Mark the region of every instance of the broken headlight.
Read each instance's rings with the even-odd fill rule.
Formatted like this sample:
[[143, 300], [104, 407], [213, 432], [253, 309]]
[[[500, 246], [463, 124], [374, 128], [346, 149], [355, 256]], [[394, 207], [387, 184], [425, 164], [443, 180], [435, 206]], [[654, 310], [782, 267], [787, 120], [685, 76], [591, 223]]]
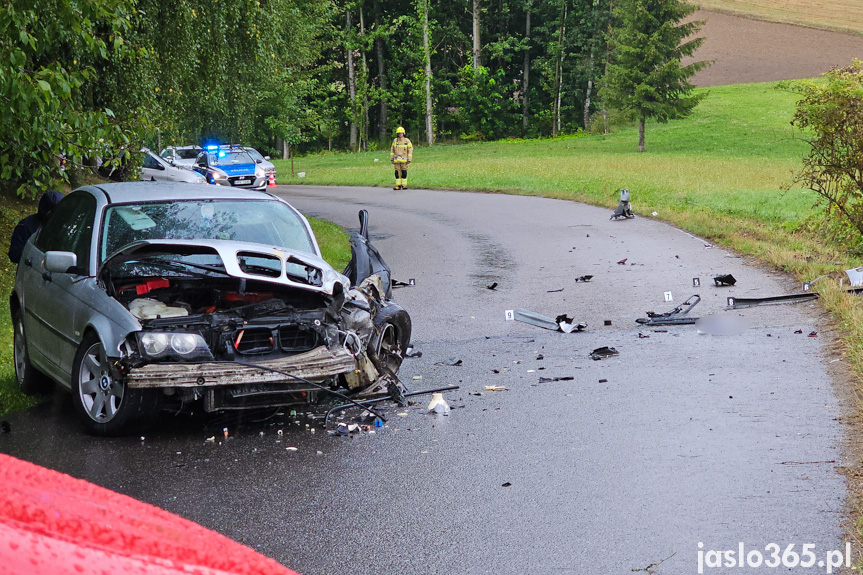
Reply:
[[169, 332], [138, 332], [137, 337], [139, 350], [143, 356], [152, 359], [162, 359], [169, 358], [187, 361], [194, 360], [212, 360], [213, 356], [203, 337], [199, 334], [195, 333]]

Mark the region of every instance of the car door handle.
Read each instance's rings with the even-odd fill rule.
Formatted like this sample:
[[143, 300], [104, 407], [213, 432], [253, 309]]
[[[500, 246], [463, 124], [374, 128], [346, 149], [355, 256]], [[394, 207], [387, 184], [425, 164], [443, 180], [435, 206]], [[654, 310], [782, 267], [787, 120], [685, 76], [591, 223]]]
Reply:
[[52, 277], [50, 273], [48, 272], [43, 272], [42, 277], [43, 280], [47, 282], [52, 282]]
[[31, 258], [27, 258], [24, 260], [24, 264], [29, 267], [32, 267], [32, 260]]

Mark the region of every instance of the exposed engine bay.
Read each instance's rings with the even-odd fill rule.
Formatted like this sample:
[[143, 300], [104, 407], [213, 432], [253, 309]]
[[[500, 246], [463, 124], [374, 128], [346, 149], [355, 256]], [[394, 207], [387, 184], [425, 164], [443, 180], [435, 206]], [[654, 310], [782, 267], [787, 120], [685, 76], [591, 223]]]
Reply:
[[[376, 251], [370, 255], [366, 232], [352, 238], [353, 258], [349, 269], [358, 286], [350, 287], [350, 279], [298, 254], [254, 248], [252, 244], [211, 240], [184, 243], [151, 241], [132, 246], [104, 266], [100, 278], [105, 290], [137, 319], [142, 329], [129, 335], [117, 370], [131, 388], [161, 389], [165, 398], [184, 406], [201, 399], [206, 411], [289, 405], [316, 401], [328, 389], [340, 389], [349, 396], [368, 397], [385, 394], [398, 396], [405, 391], [396, 375], [411, 337], [411, 320], [406, 311], [389, 300], [389, 270]], [[358, 275], [355, 259], [366, 258]], [[364, 270], [382, 272], [361, 278]]]

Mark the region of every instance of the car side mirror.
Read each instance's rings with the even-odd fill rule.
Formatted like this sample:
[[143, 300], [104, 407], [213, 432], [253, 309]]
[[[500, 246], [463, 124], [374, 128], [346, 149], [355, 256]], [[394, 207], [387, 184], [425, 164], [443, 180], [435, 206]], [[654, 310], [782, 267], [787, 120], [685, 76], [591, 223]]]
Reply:
[[264, 160], [269, 161], [270, 161], [271, 157], [270, 159], [270, 156], [264, 156]]
[[256, 159], [256, 164], [259, 164], [263, 162], [263, 160], [258, 159], [257, 161]]
[[47, 271], [53, 273], [77, 273], [77, 256], [74, 252], [54, 251], [49, 251], [45, 253], [44, 266]]

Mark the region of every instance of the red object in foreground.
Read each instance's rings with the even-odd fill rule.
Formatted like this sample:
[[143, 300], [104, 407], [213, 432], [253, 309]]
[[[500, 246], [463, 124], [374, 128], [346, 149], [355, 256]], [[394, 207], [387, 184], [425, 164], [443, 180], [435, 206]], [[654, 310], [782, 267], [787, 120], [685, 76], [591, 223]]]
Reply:
[[0, 453], [0, 575], [298, 575], [292, 571], [251, 549], [197, 524], [155, 507], [84, 481]]

